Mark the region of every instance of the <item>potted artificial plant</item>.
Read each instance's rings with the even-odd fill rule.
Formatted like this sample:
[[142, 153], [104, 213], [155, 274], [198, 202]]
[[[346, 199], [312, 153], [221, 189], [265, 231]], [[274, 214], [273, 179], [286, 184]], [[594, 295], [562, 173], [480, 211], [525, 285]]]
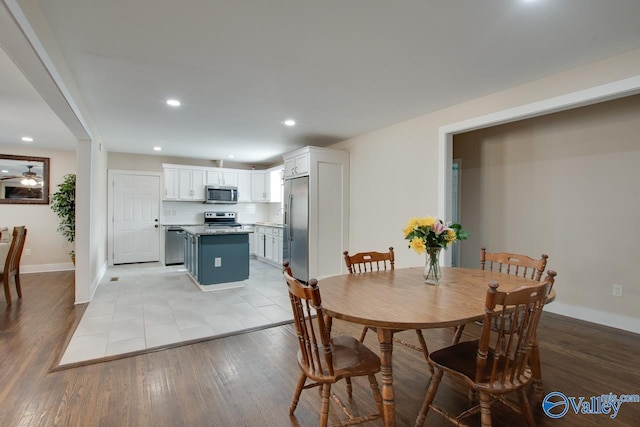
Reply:
[[75, 253], [73, 247], [75, 239], [75, 198], [76, 178], [76, 174], [68, 174], [63, 177], [62, 183], [58, 185], [58, 190], [52, 195], [51, 204], [51, 208], [61, 220], [57, 230], [61, 232], [64, 237], [68, 240], [72, 247], [70, 254], [75, 265]]

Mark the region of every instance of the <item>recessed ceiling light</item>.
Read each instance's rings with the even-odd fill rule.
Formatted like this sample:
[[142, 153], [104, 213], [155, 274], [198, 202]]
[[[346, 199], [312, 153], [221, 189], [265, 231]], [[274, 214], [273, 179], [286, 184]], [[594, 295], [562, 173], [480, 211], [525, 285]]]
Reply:
[[154, 146], [153, 149], [155, 151], [162, 151], [162, 147], [158, 146]]
[[282, 123], [283, 124], [290, 127], [295, 126], [296, 123], [295, 120], [291, 119], [285, 119], [287, 120], [283, 120]]
[[31, 137], [25, 136], [21, 138], [22, 141], [27, 142], [33, 142], [33, 138]]
[[181, 105], [181, 102], [179, 100], [173, 99], [169, 99], [165, 102], [170, 106], [177, 107]]
[[228, 157], [228, 158], [233, 159], [235, 156], [233, 154], [229, 154]]
[[1, 170], [0, 172], [3, 173], [8, 173], [8, 170]]

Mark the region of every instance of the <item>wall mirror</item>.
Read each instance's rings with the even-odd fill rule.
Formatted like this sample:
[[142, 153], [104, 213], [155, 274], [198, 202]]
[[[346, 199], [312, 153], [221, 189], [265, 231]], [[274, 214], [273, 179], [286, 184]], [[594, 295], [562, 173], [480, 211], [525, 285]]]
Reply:
[[26, 156], [0, 154], [0, 204], [49, 204], [49, 158]]

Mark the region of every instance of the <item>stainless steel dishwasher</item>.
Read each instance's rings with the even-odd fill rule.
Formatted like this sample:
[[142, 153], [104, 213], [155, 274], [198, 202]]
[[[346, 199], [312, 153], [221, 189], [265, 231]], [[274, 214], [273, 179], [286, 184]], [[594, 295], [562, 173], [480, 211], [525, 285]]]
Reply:
[[181, 227], [177, 227], [167, 226], [165, 234], [165, 265], [169, 265], [184, 264], [184, 249], [185, 243], [184, 236], [184, 232]]

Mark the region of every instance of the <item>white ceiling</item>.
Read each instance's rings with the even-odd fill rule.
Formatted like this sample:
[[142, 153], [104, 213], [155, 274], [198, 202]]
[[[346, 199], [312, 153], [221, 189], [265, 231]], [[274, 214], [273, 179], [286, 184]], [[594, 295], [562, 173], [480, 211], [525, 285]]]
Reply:
[[[8, 145], [19, 144], [31, 147], [49, 148], [69, 150], [75, 150], [75, 139], [70, 131], [65, 126], [12, 61], [7, 55], [4, 50], [0, 48], [0, 145], [4, 144]], [[26, 143], [20, 140], [25, 136], [32, 137], [35, 141]]]
[[[218, 159], [234, 154], [234, 161], [271, 164], [283, 153], [306, 145], [326, 145], [455, 104], [640, 47], [640, 0], [529, 0], [402, 0], [395, 2], [384, 0], [134, 0], [87, 1], [83, 0], [37, 0], [39, 6], [73, 76], [92, 123], [110, 151], [153, 154], [152, 146], [163, 146], [162, 155]], [[0, 54], [0, 113], [0, 143], [11, 143], [24, 134], [40, 135], [35, 142], [63, 144], [68, 136], [37, 101], [33, 91]], [[181, 108], [170, 108], [163, 102], [171, 96], [182, 101]], [[292, 129], [282, 126], [282, 119], [293, 118], [299, 124]]]

